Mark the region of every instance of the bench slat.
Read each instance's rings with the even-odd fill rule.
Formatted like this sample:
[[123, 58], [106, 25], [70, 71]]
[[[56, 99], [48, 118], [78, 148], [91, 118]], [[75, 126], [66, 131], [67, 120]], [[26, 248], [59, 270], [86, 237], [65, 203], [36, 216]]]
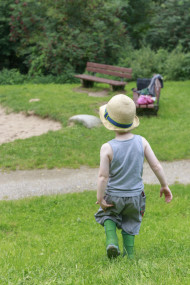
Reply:
[[136, 107], [141, 108], [150, 108], [148, 109], [154, 108], [154, 104], [141, 105], [137, 104], [136, 103]]
[[126, 73], [130, 73], [128, 74], [132, 73], [132, 69], [131, 68], [127, 68], [115, 66], [102, 64], [90, 62], [87, 62], [87, 68], [90, 67], [95, 68], [104, 69], [112, 71], [116, 71]]
[[126, 82], [119, 81], [107, 79], [106, 78], [102, 78], [94, 76], [86, 75], [87, 74], [82, 74], [80, 75], [75, 75], [75, 77], [85, 80], [88, 80], [101, 83], [105, 83], [116, 86], [124, 86], [128, 83]]
[[98, 73], [106, 74], [107, 75], [111, 75], [124, 78], [131, 78], [131, 74], [129, 73], [117, 72], [106, 69], [103, 69], [91, 67], [87, 67], [86, 70], [91, 72]]

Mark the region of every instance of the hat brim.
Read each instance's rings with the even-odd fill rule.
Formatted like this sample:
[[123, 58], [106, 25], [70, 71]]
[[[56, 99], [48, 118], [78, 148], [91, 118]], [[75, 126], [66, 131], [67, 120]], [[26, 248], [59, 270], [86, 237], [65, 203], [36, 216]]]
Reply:
[[139, 120], [139, 118], [135, 115], [132, 126], [128, 128], [121, 128], [113, 125], [107, 120], [106, 120], [104, 116], [105, 112], [105, 111], [107, 104], [104, 105], [99, 108], [99, 111], [100, 119], [103, 124], [106, 128], [110, 130], [117, 131], [127, 132], [138, 127], [140, 123]]

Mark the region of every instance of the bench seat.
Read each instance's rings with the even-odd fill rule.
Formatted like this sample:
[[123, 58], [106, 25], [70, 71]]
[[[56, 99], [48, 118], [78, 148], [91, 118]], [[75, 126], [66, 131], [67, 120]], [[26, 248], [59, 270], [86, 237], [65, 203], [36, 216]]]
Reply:
[[82, 75], [75, 75], [75, 77], [79, 78], [79, 79], [91, 81], [102, 83], [105, 83], [116, 86], [125, 86], [126, 84], [126, 82], [119, 81], [103, 78], [98, 77], [84, 74], [80, 74]]

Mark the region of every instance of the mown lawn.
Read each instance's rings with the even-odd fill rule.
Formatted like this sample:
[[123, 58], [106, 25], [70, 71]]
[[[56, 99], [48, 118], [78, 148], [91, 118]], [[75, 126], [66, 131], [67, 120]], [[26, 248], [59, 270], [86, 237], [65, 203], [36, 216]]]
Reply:
[[[104, 229], [95, 222], [94, 215], [98, 208], [96, 204], [96, 194], [93, 190], [82, 193], [37, 197], [15, 201], [0, 201], [0, 284], [18, 285], [25, 284], [95, 284], [140, 284], [172, 284], [190, 285], [190, 263], [189, 220], [190, 208], [189, 204], [190, 192], [190, 185], [185, 186], [176, 184], [171, 186], [174, 197], [172, 203], [166, 204], [163, 198], [159, 199], [159, 185], [146, 185], [147, 206], [140, 233], [135, 242], [136, 254], [134, 261], [121, 257], [113, 261], [107, 259], [105, 249], [105, 236]], [[44, 85], [0, 86], [0, 104], [8, 107], [17, 112], [34, 110], [37, 115], [44, 117], [50, 117], [61, 122], [63, 126], [62, 130], [31, 138], [0, 145], [0, 168], [11, 169], [30, 169], [34, 168], [75, 167], [86, 165], [97, 167], [99, 163], [99, 149], [102, 143], [112, 138], [113, 134], [102, 127], [90, 130], [80, 125], [68, 127], [67, 122], [69, 117], [76, 114], [89, 114], [96, 115], [99, 106], [110, 99], [114, 93], [110, 93], [108, 97], [90, 97], [83, 93], [77, 93], [72, 90], [80, 85], [53, 85]], [[141, 124], [136, 132], [146, 137], [150, 142], [156, 154], [160, 160], [190, 159], [189, 135], [190, 103], [188, 95], [190, 81], [184, 82], [166, 82], [160, 98], [160, 109], [157, 117], [140, 117]], [[132, 96], [131, 88], [136, 84], [130, 83], [127, 87], [128, 95]], [[28, 103], [31, 98], [40, 98], [39, 102]], [[120, 246], [122, 251], [122, 241], [120, 232], [118, 231]], [[97, 85], [96, 90], [103, 89]]]
[[[7, 284], [11, 285], [24, 284], [38, 285], [43, 284], [127, 284], [164, 284], [168, 285], [181, 284], [186, 285], [190, 284], [190, 259], [189, 222], [190, 206], [189, 202], [190, 196], [190, 185], [184, 186], [175, 184], [171, 187], [174, 197], [172, 203], [166, 204], [163, 198], [159, 199], [159, 185], [146, 185], [145, 190], [147, 198], [147, 205], [140, 233], [135, 242], [136, 254], [134, 261], [121, 257], [114, 261], [108, 260], [105, 250], [105, 235], [103, 227], [95, 222], [94, 215], [98, 208], [95, 204], [97, 194], [93, 191], [88, 191], [81, 193], [33, 198], [15, 201], [0, 201], [0, 284]], [[122, 250], [122, 243], [120, 231], [118, 231], [121, 252]]]
[[[32, 110], [38, 115], [42, 117], [48, 117], [60, 121], [63, 127], [60, 131], [50, 132], [41, 136], [4, 144], [0, 146], [0, 168], [11, 169], [22, 169], [43, 168], [66, 167], [77, 168], [81, 165], [86, 165], [92, 167], [97, 167], [99, 163], [99, 150], [101, 145], [105, 142], [113, 138], [114, 134], [103, 127], [88, 129], [83, 126], [79, 125], [68, 127], [68, 119], [72, 116], [78, 114], [83, 114], [98, 115], [98, 107], [108, 101], [115, 93], [111, 92], [105, 97], [91, 97], [84, 93], [80, 93], [73, 90], [80, 85], [72, 84], [58, 85], [52, 84], [47, 85], [0, 86], [0, 104], [8, 107], [17, 112], [23, 111], [27, 112]], [[189, 132], [190, 118], [190, 103], [189, 94], [190, 80], [183, 82], [165, 82], [164, 87], [161, 91], [160, 105], [160, 109], [157, 117], [140, 117], [140, 126], [135, 132], [147, 138], [159, 159], [169, 161], [190, 158]], [[136, 84], [132, 82], [127, 85], [128, 95], [132, 96], [131, 88]], [[40, 98], [39, 102], [28, 103], [31, 98]], [[108, 86], [98, 85], [93, 90], [100, 90]]]

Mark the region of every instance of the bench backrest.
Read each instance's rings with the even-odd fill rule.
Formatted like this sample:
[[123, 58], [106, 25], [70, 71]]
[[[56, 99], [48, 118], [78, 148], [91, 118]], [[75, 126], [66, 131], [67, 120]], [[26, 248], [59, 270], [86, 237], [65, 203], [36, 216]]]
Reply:
[[151, 78], [137, 78], [137, 90], [141, 90], [145, 88], [147, 88], [151, 81]]
[[123, 78], [131, 78], [132, 76], [132, 70], [131, 68], [127, 68], [114, 66], [102, 64], [90, 62], [87, 62], [86, 70], [90, 72], [97, 73], [98, 73], [115, 76]]

